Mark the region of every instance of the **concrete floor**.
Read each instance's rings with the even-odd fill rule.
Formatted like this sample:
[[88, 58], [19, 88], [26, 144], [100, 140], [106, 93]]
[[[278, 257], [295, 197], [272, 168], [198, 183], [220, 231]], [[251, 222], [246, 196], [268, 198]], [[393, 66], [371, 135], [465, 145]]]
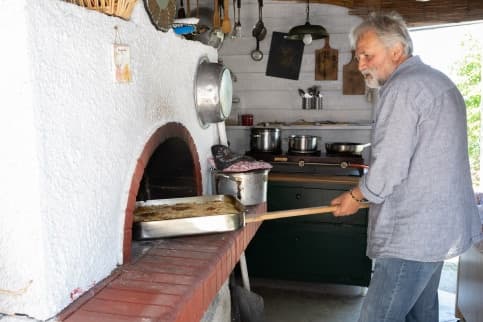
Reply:
[[[265, 306], [265, 322], [325, 322], [329, 321], [338, 322], [353, 322], [357, 321], [360, 309], [366, 288], [346, 286], [320, 285], [280, 282], [252, 280], [252, 290], [264, 298]], [[439, 289], [440, 311], [440, 322], [453, 322], [458, 321], [454, 315], [456, 291], [457, 269], [457, 258], [446, 262], [444, 266]]]

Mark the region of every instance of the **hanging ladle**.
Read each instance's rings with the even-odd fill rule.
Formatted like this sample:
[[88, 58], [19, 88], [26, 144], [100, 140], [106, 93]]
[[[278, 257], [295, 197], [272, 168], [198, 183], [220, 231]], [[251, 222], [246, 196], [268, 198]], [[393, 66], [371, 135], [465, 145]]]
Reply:
[[261, 61], [263, 58], [263, 53], [259, 48], [259, 40], [257, 37], [256, 42], [256, 49], [251, 52], [251, 58], [256, 61]]
[[267, 31], [266, 27], [264, 25], [262, 18], [262, 14], [263, 0], [258, 0], [259, 8], [259, 19], [254, 28], [252, 31], [252, 36], [261, 41], [265, 38]]

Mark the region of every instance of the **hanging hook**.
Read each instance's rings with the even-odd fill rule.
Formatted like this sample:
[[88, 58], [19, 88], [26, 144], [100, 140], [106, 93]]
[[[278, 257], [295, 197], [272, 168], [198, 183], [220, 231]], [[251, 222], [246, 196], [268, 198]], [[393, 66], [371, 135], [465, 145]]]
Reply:
[[309, 0], [307, 0], [306, 15], [306, 22], [309, 23]]

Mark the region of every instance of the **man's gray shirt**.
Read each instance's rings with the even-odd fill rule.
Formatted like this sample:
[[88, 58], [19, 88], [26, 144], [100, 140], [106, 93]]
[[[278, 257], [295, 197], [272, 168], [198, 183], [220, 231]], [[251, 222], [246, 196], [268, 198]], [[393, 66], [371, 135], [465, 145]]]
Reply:
[[467, 142], [466, 106], [460, 93], [453, 83], [442, 73], [422, 63], [419, 57], [411, 57], [398, 67], [379, 91], [379, 97], [375, 112], [375, 123], [372, 136], [371, 158], [369, 170], [362, 178], [359, 185], [364, 196], [372, 203], [369, 213], [368, 240], [367, 255], [372, 258], [391, 257], [420, 261], [439, 261], [459, 255], [480, 238], [481, 227], [471, 182]]

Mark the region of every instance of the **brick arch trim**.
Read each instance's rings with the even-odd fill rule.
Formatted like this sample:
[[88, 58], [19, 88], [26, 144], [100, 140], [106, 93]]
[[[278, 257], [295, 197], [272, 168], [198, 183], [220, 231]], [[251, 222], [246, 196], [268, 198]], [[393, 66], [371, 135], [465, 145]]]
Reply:
[[152, 155], [159, 145], [167, 139], [175, 137], [180, 138], [186, 143], [192, 156], [197, 196], [202, 194], [202, 187], [201, 168], [199, 158], [194, 141], [188, 130], [182, 124], [175, 122], [170, 122], [156, 130], [146, 143], [142, 152], [137, 161], [131, 181], [127, 205], [125, 211], [123, 246], [123, 264], [129, 262], [131, 255], [132, 232], [133, 216], [133, 212], [135, 208], [136, 198], [145, 169]]

